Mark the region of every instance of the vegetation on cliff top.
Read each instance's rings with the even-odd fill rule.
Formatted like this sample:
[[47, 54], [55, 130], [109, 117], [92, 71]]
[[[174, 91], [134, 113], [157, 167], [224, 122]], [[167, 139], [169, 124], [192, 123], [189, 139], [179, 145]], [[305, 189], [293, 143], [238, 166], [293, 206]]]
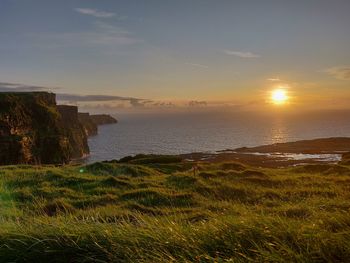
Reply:
[[98, 163], [82, 166], [53, 167], [9, 166], [0, 168], [0, 192], [1, 202], [0, 257], [3, 261], [68, 262], [179, 262], [257, 262], [346, 262], [350, 257], [350, 167], [342, 165], [311, 165], [279, 169], [256, 168], [232, 162], [198, 164], [198, 171], [194, 174], [191, 163], [182, 162], [175, 156], [149, 156], [141, 155], [135, 158], [125, 158], [121, 161]]

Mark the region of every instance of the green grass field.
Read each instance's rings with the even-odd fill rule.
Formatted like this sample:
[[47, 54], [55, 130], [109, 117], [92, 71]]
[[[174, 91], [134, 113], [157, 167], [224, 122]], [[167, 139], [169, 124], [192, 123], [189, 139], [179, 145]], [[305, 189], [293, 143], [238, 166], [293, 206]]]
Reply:
[[182, 162], [176, 157], [166, 156], [141, 156], [137, 158], [125, 158], [122, 162], [98, 163], [85, 166], [69, 166], [63, 167], [6, 166], [0, 168], [0, 262], [7, 262], [294, 262], [350, 262], [350, 166], [332, 165], [310, 165], [291, 168], [271, 169], [254, 168], [231, 162], [210, 164], [200, 164], [198, 172], [194, 176], [191, 164]]

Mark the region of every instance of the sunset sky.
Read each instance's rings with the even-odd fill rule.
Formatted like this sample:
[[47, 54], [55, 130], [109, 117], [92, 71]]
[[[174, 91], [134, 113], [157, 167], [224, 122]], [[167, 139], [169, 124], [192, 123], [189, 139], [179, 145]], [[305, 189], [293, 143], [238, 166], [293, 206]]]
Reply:
[[[283, 88], [288, 94], [288, 101], [284, 107], [319, 108], [350, 108], [350, 0], [311, 0], [305, 1], [293, 0], [176, 0], [149, 0], [145, 1], [127, 0], [123, 1], [115, 0], [0, 0], [0, 90], [22, 90], [47, 89], [60, 94], [62, 100], [83, 105], [89, 103], [98, 107], [109, 106], [116, 109], [123, 107], [174, 107], [184, 105], [203, 107], [224, 105], [248, 108], [260, 108], [269, 105], [272, 90]], [[83, 95], [104, 95], [87, 97]]]

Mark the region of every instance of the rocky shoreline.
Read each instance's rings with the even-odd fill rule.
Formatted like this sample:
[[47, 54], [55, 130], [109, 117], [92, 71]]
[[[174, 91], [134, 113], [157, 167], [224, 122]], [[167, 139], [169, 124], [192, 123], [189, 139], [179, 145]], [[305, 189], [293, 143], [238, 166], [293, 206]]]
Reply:
[[331, 163], [337, 163], [350, 164], [350, 137], [334, 137], [332, 138], [324, 138], [309, 140], [304, 140], [293, 142], [281, 143], [252, 147], [244, 147], [231, 150], [229, 149], [212, 153], [201, 153], [203, 152], [184, 154], [180, 155], [185, 161], [192, 162], [212, 162], [237, 161], [254, 166], [271, 168], [303, 165], [308, 164]]

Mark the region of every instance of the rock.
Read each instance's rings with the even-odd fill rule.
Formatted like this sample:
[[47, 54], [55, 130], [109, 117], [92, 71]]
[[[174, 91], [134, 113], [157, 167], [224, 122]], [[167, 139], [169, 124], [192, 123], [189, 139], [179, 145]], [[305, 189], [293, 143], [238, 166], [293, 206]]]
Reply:
[[78, 113], [78, 118], [82, 125], [83, 125], [86, 135], [89, 136], [97, 135], [98, 131], [98, 126], [108, 124], [117, 123], [117, 120], [109, 115], [105, 114], [93, 115], [88, 114], [90, 113]]
[[26, 164], [61, 164], [68, 163], [70, 160], [82, 157], [90, 153], [86, 137], [97, 134], [97, 125], [113, 123], [117, 122], [114, 118], [106, 114], [96, 115], [91, 115], [88, 113], [78, 113], [78, 109], [76, 106], [64, 105], [56, 105], [56, 94], [45, 92], [6, 92], [0, 94], [0, 165], [25, 163]]
[[59, 112], [60, 112], [64, 128], [64, 135], [68, 138], [69, 144], [70, 158], [77, 159], [75, 158], [80, 158], [88, 154], [89, 154], [89, 149], [87, 141], [87, 135], [84, 127], [79, 120], [78, 115], [78, 109], [76, 106], [64, 105], [58, 105], [57, 107]]
[[20, 163], [37, 164], [58, 164], [67, 163], [72, 159], [82, 157], [90, 152], [87, 142], [87, 136], [83, 126], [78, 119], [78, 110], [76, 106], [56, 105], [55, 94], [44, 92], [20, 92], [18, 93], [0, 93], [0, 164], [16, 164]]
[[95, 115], [90, 115], [91, 120], [97, 125], [111, 124], [116, 123], [117, 123], [117, 120], [111, 116], [107, 114], [99, 114]]
[[81, 124], [83, 125], [84, 129], [85, 132], [87, 136], [92, 136], [97, 135], [98, 130], [97, 126], [98, 125], [93, 122], [89, 113], [78, 113], [78, 118]]
[[21, 153], [22, 147], [20, 142], [21, 138], [16, 136], [0, 136], [0, 164], [13, 164], [21, 162], [26, 162], [30, 161], [25, 159], [22, 152]]
[[71, 157], [69, 142], [65, 135], [64, 128], [61, 118], [56, 105], [55, 94], [44, 92], [10, 92], [6, 93], [0, 93], [0, 164], [9, 164], [28, 163], [32, 164], [49, 163], [67, 163]]

